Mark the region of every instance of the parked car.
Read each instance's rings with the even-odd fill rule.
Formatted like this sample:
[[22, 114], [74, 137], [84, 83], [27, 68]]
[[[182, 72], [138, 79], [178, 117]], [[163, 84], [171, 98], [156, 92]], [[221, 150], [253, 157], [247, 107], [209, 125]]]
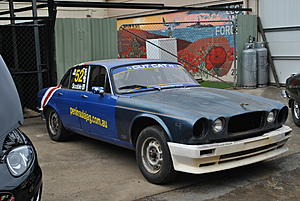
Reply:
[[50, 138], [56, 141], [62, 141], [68, 139], [71, 131], [90, 137], [135, 150], [137, 163], [143, 175], [148, 181], [158, 184], [166, 183], [173, 179], [177, 171], [198, 174], [218, 171], [241, 166], [269, 159], [288, 151], [284, 145], [290, 136], [291, 129], [284, 125], [288, 115], [288, 107], [280, 103], [269, 99], [244, 94], [230, 90], [223, 90], [201, 87], [187, 71], [179, 63], [159, 60], [137, 59], [117, 59], [112, 60], [95, 61], [79, 64], [69, 69], [58, 86], [41, 90], [38, 95], [42, 113], [46, 120], [46, 124]]
[[286, 81], [286, 94], [289, 99], [289, 107], [291, 108], [292, 116], [294, 123], [298, 126], [300, 126], [300, 86], [300, 74], [292, 74]]
[[41, 201], [42, 185], [42, 172], [38, 163], [36, 151], [30, 140], [19, 128], [23, 123], [23, 113], [17, 91], [11, 76], [6, 65], [1, 56], [0, 57], [0, 73], [1, 77], [0, 82], [0, 92], [1, 96], [0, 101], [0, 173], [0, 201]]

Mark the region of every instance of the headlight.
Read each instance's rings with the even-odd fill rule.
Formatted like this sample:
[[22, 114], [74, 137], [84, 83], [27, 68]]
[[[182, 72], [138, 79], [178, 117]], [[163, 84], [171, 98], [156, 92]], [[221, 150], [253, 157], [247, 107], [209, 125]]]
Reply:
[[208, 128], [207, 124], [208, 126], [208, 120], [206, 118], [202, 118], [198, 120], [194, 125], [193, 129], [193, 133], [194, 137], [199, 137], [197, 138], [201, 137], [207, 133]]
[[19, 176], [25, 173], [28, 169], [32, 163], [34, 158], [34, 152], [32, 147], [27, 145], [23, 145], [25, 146], [21, 146], [14, 149], [9, 152], [6, 158], [7, 165], [10, 171], [13, 176]]
[[224, 124], [224, 120], [221, 118], [217, 118], [219, 119], [216, 119], [213, 123], [212, 127], [214, 132], [217, 133], [221, 132], [222, 130], [223, 132]]
[[275, 120], [275, 114], [272, 110], [271, 113], [270, 111], [267, 117], [267, 122], [269, 123], [273, 123]]
[[287, 119], [288, 115], [288, 107], [286, 106], [284, 106], [279, 112], [277, 116], [278, 122], [281, 124], [285, 123]]

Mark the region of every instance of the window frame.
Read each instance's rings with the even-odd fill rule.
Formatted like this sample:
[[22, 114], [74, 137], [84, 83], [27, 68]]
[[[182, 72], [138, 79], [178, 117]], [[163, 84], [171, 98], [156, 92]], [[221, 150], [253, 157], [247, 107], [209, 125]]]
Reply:
[[[149, 62], [134, 63], [126, 64], [112, 67], [111, 69], [110, 67], [110, 76], [109, 76], [111, 80], [110, 81], [112, 89], [113, 90], [114, 90], [114, 93], [118, 95], [123, 95], [137, 93], [143, 93], [148, 91], [149, 90], [141, 91], [136, 91], [121, 93], [116, 90], [115, 90], [116, 88], [115, 81], [113, 77], [113, 73], [112, 73], [114, 69], [122, 67], [130, 66], [135, 65], [152, 64], [175, 64], [181, 66], [183, 70], [188, 76], [196, 82], [197, 82], [195, 78], [185, 69], [181, 63], [175, 62], [171, 62], [171, 61], [169, 62], [153, 62], [147, 63]], [[199, 85], [201, 86], [200, 83]]]
[[[112, 84], [110, 76], [110, 72], [106, 66], [100, 65], [90, 65], [89, 68], [90, 68], [89, 71], [87, 90], [88, 92], [92, 92], [88, 90], [90, 83], [90, 79], [92, 70], [90, 69], [95, 68], [104, 68], [106, 72], [105, 78], [104, 89], [105, 92], [103, 93], [108, 94], [115, 95], [114, 90], [113, 92]], [[106, 87], [109, 87], [110, 91], [110, 92], [105, 91]], [[109, 86], [107, 86], [108, 83]]]
[[[60, 84], [61, 88], [64, 89], [70, 89], [70, 77], [71, 79], [70, 73], [72, 68], [71, 68], [69, 69], [68, 69], [66, 73], [64, 75], [59, 84]], [[66, 88], [62, 87], [63, 85], [62, 84], [65, 80], [68, 75], [68, 86]]]
[[[61, 80], [60, 84], [61, 84], [63, 80], [67, 75], [67, 74], [70, 75], [69, 77], [69, 81], [68, 88], [63, 88], [61, 89], [76, 91], [80, 92], [84, 92], [87, 91], [88, 87], [89, 80], [90, 66], [86, 65], [82, 65], [78, 66], [74, 66], [69, 69], [65, 74]], [[71, 72], [76, 68], [87, 68], [88, 72], [87, 73], [87, 80], [85, 90], [80, 90], [72, 89], [71, 87]]]

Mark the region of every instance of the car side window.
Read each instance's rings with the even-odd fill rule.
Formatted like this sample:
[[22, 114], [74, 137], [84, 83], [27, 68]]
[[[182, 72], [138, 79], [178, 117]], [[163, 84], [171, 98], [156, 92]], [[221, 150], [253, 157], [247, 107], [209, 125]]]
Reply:
[[92, 87], [104, 87], [104, 89], [106, 93], [110, 93], [111, 92], [110, 87], [108, 76], [107, 72], [105, 68], [101, 66], [92, 66], [91, 69], [89, 81], [89, 86], [88, 90], [91, 91], [92, 89]]
[[68, 71], [67, 72], [62, 79], [60, 83], [61, 87], [61, 88], [68, 89], [69, 88], [70, 78], [70, 70]]
[[75, 67], [72, 69], [71, 70], [70, 85], [70, 89], [75, 90], [80, 90], [85, 91], [87, 86], [87, 80], [88, 70], [88, 66], [78, 66], [80, 67]]

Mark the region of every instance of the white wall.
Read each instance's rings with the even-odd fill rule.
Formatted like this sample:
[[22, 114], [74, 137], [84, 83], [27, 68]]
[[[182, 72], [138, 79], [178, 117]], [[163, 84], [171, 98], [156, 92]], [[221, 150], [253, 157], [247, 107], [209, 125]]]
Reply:
[[[275, 67], [279, 78], [280, 83], [284, 84], [289, 75], [296, 72], [300, 73], [300, 31], [295, 30], [293, 31], [283, 31], [277, 30], [273, 32], [266, 32], [267, 40], [268, 40], [272, 55], [276, 58], [274, 58]], [[299, 10], [300, 6], [300, 0], [259, 0], [259, 14], [261, 18], [262, 22], [264, 28], [268, 28], [289, 27], [300, 26], [300, 14]], [[272, 74], [271, 73], [271, 82], [275, 82]], [[287, 59], [288, 55], [294, 57], [294, 59]]]

